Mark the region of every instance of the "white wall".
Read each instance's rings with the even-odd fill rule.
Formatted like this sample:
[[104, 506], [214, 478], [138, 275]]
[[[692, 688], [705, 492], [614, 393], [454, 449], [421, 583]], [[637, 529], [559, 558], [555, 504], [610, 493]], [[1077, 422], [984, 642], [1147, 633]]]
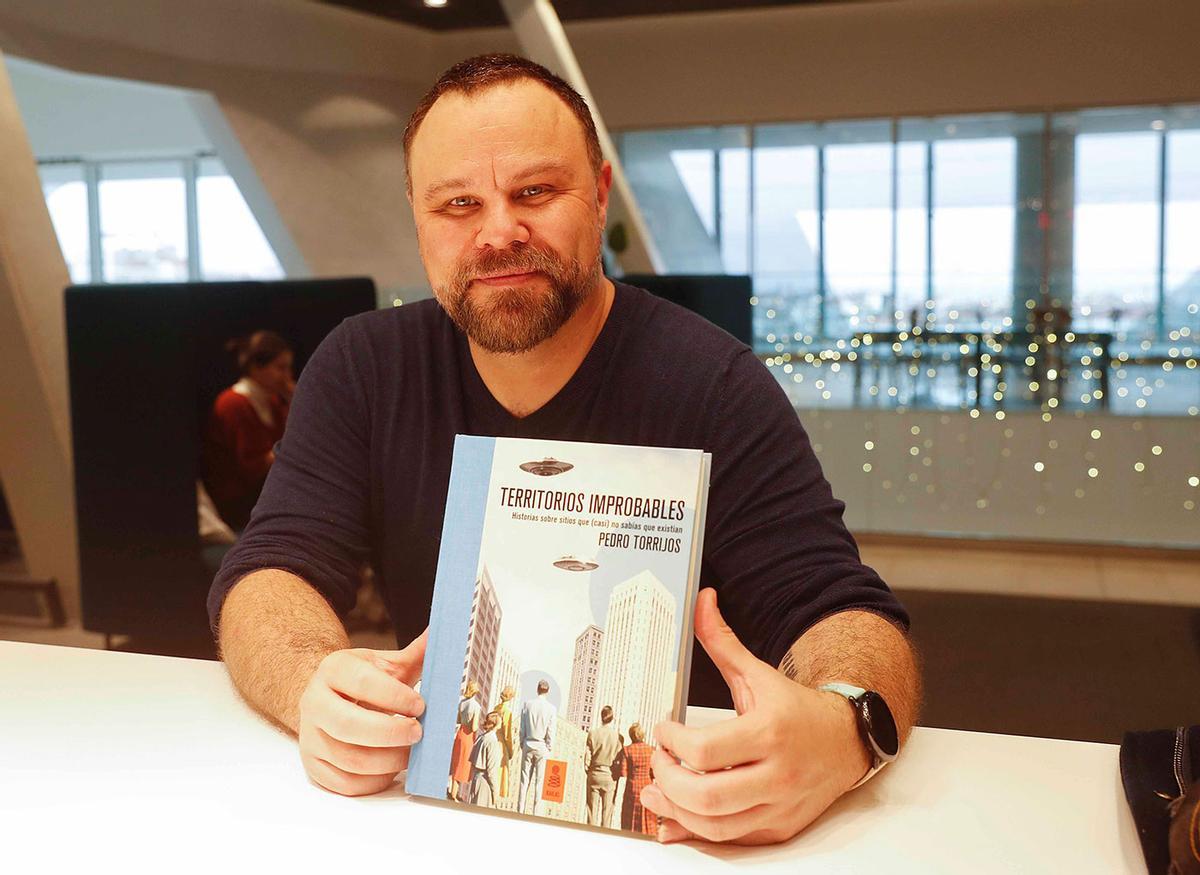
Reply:
[[105, 77], [86, 76], [9, 56], [5, 61], [34, 155], [40, 160], [60, 158], [80, 158], [100, 160], [125, 157], [184, 156], [214, 149], [211, 141], [195, 118], [186, 91]]

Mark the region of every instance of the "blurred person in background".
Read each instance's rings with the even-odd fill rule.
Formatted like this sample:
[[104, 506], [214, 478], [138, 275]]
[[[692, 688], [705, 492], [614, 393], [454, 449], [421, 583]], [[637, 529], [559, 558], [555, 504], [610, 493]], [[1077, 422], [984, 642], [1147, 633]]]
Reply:
[[227, 349], [236, 356], [240, 379], [220, 394], [215, 401], [206, 426], [203, 443], [204, 484], [222, 519], [235, 531], [244, 528], [274, 460], [274, 447], [283, 435], [295, 382], [293, 371], [293, 352], [287, 341], [274, 331], [262, 330], [228, 342]]

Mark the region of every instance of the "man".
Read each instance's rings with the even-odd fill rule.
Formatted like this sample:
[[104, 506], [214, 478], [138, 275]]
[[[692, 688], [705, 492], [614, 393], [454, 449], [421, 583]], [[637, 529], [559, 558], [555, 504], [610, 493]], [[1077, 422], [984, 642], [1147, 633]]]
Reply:
[[[865, 733], [846, 697], [889, 703], [900, 740], [914, 722], [920, 687], [903, 609], [874, 572], [863, 566], [810, 444], [779, 385], [748, 348], [693, 314], [602, 276], [600, 251], [611, 180], [587, 106], [575, 92], [543, 68], [511, 56], [482, 56], [453, 66], [420, 102], [404, 133], [411, 201], [422, 260], [437, 298], [349, 319], [324, 340], [303, 371], [271, 474], [243, 539], [230, 551], [210, 593], [209, 610], [230, 675], [250, 704], [298, 735], [302, 763], [313, 781], [340, 794], [361, 795], [389, 787], [421, 733], [422, 698], [412, 689], [421, 668], [454, 435], [460, 433], [703, 448], [713, 455], [702, 572], [708, 586], [696, 603], [693, 702], [733, 702], [741, 716], [700, 730], [668, 722], [654, 728], [656, 782], [641, 793], [644, 805], [665, 819], [659, 837], [764, 842], [788, 839], [871, 771], [884, 747]], [[378, 574], [403, 651], [351, 650], [339, 617], [353, 605], [361, 565], [369, 561]]]
[[622, 753], [622, 742], [613, 723], [614, 718], [611, 706], [605, 704], [600, 711], [601, 725], [588, 730], [586, 744], [586, 783], [589, 819], [590, 825], [611, 827], [611, 816], [616, 786], [613, 771], [614, 763]]
[[[522, 753], [521, 777], [518, 800], [518, 810], [522, 813], [534, 814], [542, 792], [546, 761], [553, 750], [557, 709], [548, 701], [549, 683], [543, 679], [537, 684], [537, 698], [523, 705], [520, 718], [520, 738]], [[533, 795], [526, 806], [527, 794], [531, 790]]]

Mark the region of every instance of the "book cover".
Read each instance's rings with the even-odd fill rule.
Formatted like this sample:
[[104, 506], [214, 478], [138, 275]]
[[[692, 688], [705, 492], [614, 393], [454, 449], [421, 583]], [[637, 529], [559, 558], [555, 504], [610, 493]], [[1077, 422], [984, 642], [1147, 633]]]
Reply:
[[699, 574], [710, 456], [699, 450], [461, 436], [456, 438], [421, 687], [426, 704], [422, 739], [412, 750], [405, 788], [412, 794], [483, 808], [653, 836], [658, 820], [640, 805], [639, 792], [648, 781], [654, 726], [664, 719], [683, 719], [693, 636], [691, 622]]

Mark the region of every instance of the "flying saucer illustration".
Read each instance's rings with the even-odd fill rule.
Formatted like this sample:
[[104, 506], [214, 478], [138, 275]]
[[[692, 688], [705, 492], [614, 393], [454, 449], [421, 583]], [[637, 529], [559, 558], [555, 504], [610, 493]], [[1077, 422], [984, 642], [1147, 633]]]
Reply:
[[589, 572], [598, 568], [598, 563], [592, 560], [582, 559], [569, 554], [563, 556], [554, 562], [554, 566], [564, 570], [578, 572]]
[[571, 463], [555, 459], [551, 457], [547, 457], [542, 460], [522, 463], [519, 467], [524, 471], [540, 476], [551, 476], [565, 473], [575, 466]]

